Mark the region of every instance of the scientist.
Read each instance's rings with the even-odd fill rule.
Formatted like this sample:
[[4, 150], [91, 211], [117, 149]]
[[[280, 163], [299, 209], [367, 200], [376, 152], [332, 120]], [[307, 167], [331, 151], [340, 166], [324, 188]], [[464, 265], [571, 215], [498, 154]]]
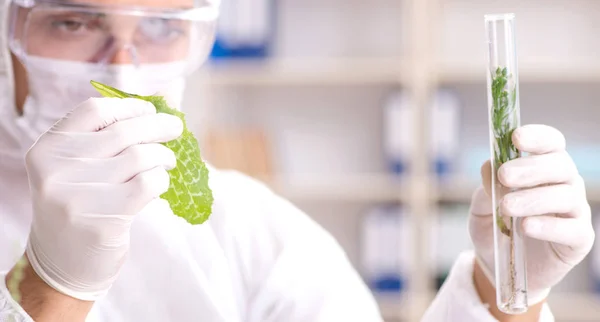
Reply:
[[[382, 321], [376, 302], [336, 241], [306, 215], [256, 181], [240, 174], [211, 169], [210, 182], [215, 199], [212, 217], [205, 225], [191, 226], [172, 214], [168, 204], [159, 197], [169, 186], [167, 171], [175, 165], [174, 153], [159, 143], [177, 138], [182, 132], [182, 123], [176, 117], [157, 113], [149, 103], [132, 99], [88, 98], [97, 95], [89, 83], [92, 79], [144, 95], [162, 91], [178, 107], [187, 76], [205, 61], [212, 44], [219, 3], [207, 0], [4, 0], [0, 14], [1, 32], [0, 63], [0, 272], [0, 321], [76, 321], [124, 322], [207, 321], [246, 322]], [[590, 252], [594, 237], [584, 184], [566, 150], [563, 134], [548, 126], [532, 125], [519, 128], [512, 137], [517, 147], [531, 155], [508, 163], [499, 170], [499, 178], [506, 187], [522, 189], [506, 196], [500, 206], [506, 215], [526, 217], [523, 223], [527, 238], [528, 269], [531, 311], [511, 321], [553, 321], [552, 315], [544, 301], [551, 289]], [[474, 193], [469, 227], [476, 251], [461, 254], [423, 321], [483, 322], [509, 319], [495, 307], [493, 279], [492, 212], [490, 200], [490, 166], [483, 166], [482, 187]], [[15, 265], [24, 253], [29, 263], [17, 290], [10, 282], [19, 275]]]

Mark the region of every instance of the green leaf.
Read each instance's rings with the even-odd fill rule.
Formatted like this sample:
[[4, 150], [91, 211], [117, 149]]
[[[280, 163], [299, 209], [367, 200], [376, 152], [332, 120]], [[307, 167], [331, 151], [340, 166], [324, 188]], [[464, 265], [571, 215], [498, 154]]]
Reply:
[[[509, 88], [510, 92], [506, 89], [508, 82], [508, 78], [513, 76], [508, 74], [507, 68], [498, 67], [493, 75], [491, 88], [493, 101], [492, 113], [491, 117], [492, 129], [496, 142], [494, 150], [494, 163], [495, 175], [501, 165], [511, 160], [519, 157], [519, 153], [512, 141], [512, 135], [517, 125], [518, 112], [516, 109], [516, 86], [513, 88]], [[500, 215], [499, 208], [495, 211], [498, 215], [496, 221], [502, 233], [508, 236], [512, 234], [511, 230], [505, 225], [504, 221]], [[509, 219], [509, 223], [512, 224], [512, 219]]]
[[174, 214], [184, 219], [192, 225], [202, 224], [209, 218], [212, 212], [213, 195], [208, 183], [209, 175], [208, 170], [201, 157], [200, 151], [197, 140], [188, 129], [185, 120], [185, 114], [169, 106], [162, 96], [141, 96], [124, 92], [106, 85], [91, 80], [91, 84], [105, 97], [122, 98], [134, 98], [148, 101], [155, 106], [157, 113], [165, 113], [177, 116], [181, 119], [184, 125], [184, 129], [181, 137], [163, 144], [174, 151], [177, 161], [177, 167], [169, 171], [170, 179], [169, 190], [160, 197], [168, 201]]

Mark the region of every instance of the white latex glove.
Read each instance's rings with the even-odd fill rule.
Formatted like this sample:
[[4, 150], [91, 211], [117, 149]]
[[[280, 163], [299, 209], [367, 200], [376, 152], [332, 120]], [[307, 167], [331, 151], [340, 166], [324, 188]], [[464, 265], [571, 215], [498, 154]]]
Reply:
[[173, 140], [180, 136], [184, 126], [178, 117], [157, 112], [151, 103], [135, 99], [93, 98], [84, 102], [39, 138], [26, 155], [26, 166], [29, 177], [33, 206], [33, 219], [32, 228], [26, 253], [33, 268], [46, 283], [60, 292], [78, 299], [93, 301], [106, 293], [116, 278], [129, 250], [129, 230], [135, 215], [154, 199], [167, 191], [169, 184], [167, 169], [172, 169], [176, 164], [175, 154], [169, 149], [158, 143]]
[[[514, 133], [512, 139], [517, 149], [530, 155], [505, 163], [498, 171], [498, 179], [505, 187], [521, 189], [519, 191], [507, 194], [500, 204], [502, 214], [515, 217], [525, 217], [522, 222], [526, 248], [527, 264], [528, 299], [530, 305], [541, 302], [547, 296], [551, 288], [563, 279], [571, 269], [581, 262], [590, 251], [594, 242], [595, 235], [592, 224], [590, 207], [587, 201], [584, 182], [571, 158], [565, 149], [565, 138], [558, 130], [544, 125], [528, 125], [517, 129]], [[491, 169], [489, 160], [482, 167], [482, 186], [475, 193], [472, 200], [469, 228], [479, 262], [494, 286], [494, 257], [491, 191]]]

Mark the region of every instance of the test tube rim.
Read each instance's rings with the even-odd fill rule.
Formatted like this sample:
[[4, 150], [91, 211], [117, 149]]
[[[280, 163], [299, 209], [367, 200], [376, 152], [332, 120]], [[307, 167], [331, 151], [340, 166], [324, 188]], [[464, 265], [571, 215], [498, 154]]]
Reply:
[[505, 21], [510, 20], [514, 20], [515, 18], [515, 14], [513, 13], [505, 13], [503, 14], [488, 14], [484, 15], [485, 21], [488, 22]]

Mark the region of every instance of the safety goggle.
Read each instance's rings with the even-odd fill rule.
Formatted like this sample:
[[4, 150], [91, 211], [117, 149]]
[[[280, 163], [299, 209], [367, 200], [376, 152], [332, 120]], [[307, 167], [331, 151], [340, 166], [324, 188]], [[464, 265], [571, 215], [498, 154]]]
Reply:
[[176, 9], [171, 8], [135, 7], [96, 5], [93, 0], [13, 0], [10, 7], [9, 38], [11, 48], [16, 55], [26, 59], [28, 55], [65, 61], [84, 62], [104, 65], [117, 64], [151, 64], [187, 61], [191, 70], [205, 61], [213, 45], [219, 6], [219, 1], [211, 0], [190, 0], [190, 8]]

